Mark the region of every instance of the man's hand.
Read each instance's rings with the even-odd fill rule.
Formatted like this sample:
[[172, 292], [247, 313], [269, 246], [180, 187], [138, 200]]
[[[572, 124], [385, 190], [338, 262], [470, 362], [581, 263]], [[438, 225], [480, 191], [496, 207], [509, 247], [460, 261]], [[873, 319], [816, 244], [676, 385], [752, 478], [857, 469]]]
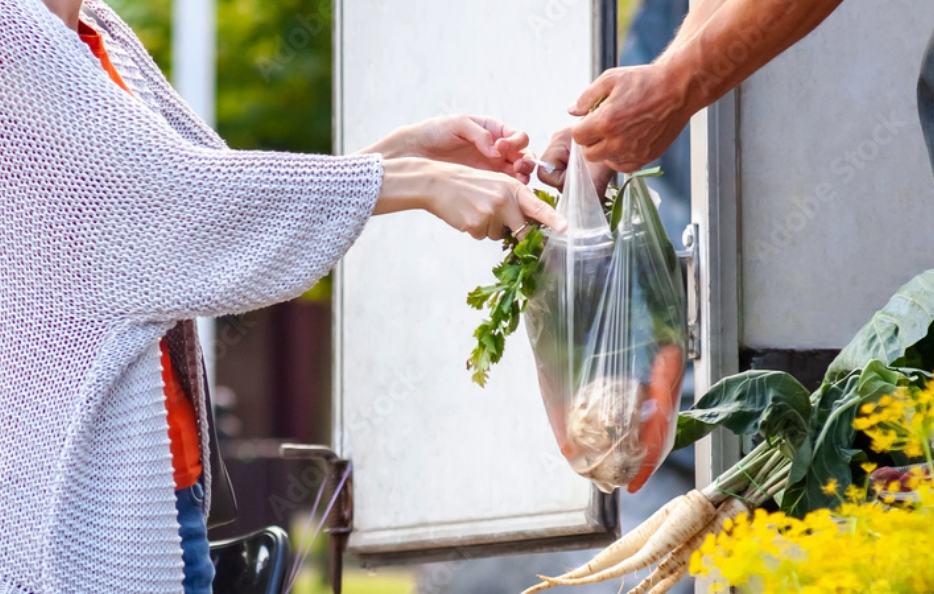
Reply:
[[[688, 123], [693, 112], [688, 106], [686, 90], [677, 77], [666, 71], [665, 63], [658, 63], [647, 66], [624, 67], [607, 70], [586, 90], [569, 110], [571, 114], [585, 116], [573, 129], [574, 140], [580, 145], [588, 161], [602, 163], [617, 171], [631, 173], [661, 156]], [[601, 100], [599, 107], [590, 111]]]
[[[573, 128], [569, 127], [554, 134], [548, 147], [541, 157], [542, 161], [554, 165], [555, 168], [550, 174], [539, 167], [538, 178], [544, 183], [563, 191], [568, 163], [569, 162]], [[590, 173], [599, 197], [603, 196], [610, 181], [615, 174], [614, 170], [601, 163], [587, 162]]]
[[492, 118], [480, 116], [450, 116], [429, 119], [419, 123], [401, 128], [362, 152], [381, 152], [386, 159], [416, 157], [457, 164], [479, 169], [504, 173], [523, 183], [528, 183], [535, 165], [525, 152], [530, 140], [526, 134]]
[[780, 53], [811, 31], [839, 5], [842, 0], [810, 0], [803, 2], [784, 0], [696, 0], [676, 37], [663, 54], [652, 65], [609, 69], [593, 83], [570, 109], [571, 115], [586, 116], [574, 129], [573, 135], [589, 161], [602, 162], [618, 171], [633, 172], [660, 156], [686, 125], [693, 113], [714, 102]]

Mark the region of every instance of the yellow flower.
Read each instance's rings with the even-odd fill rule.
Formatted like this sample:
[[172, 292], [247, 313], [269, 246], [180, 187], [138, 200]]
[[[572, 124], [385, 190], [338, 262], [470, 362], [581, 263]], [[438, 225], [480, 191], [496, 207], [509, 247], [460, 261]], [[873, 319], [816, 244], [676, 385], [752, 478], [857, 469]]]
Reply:
[[868, 417], [859, 417], [854, 420], [853, 425], [854, 429], [858, 431], [865, 431], [871, 428], [876, 424]]
[[923, 454], [923, 449], [921, 445], [915, 442], [909, 442], [905, 447], [904, 451], [905, 455], [911, 458], [920, 458]]
[[[704, 575], [711, 591], [726, 592], [734, 587], [741, 591], [811, 594], [901, 594], [911, 592], [934, 592], [934, 480], [929, 475], [927, 464], [912, 471], [906, 484], [912, 491], [908, 505], [890, 506], [876, 500], [866, 500], [869, 486], [889, 504], [893, 504], [906, 481], [872, 482], [867, 478], [864, 484], [847, 486], [836, 512], [825, 509], [816, 510], [799, 519], [757, 510], [752, 516], [738, 518], [731, 530], [707, 539], [700, 552], [691, 559], [691, 574]], [[904, 386], [872, 403], [862, 404], [853, 425], [871, 440], [872, 448], [881, 452], [901, 452], [910, 457], [925, 457], [934, 471], [930, 445], [934, 430], [934, 384], [933, 380], [923, 388]], [[842, 477], [830, 479], [821, 490], [828, 495], [839, 495]], [[864, 462], [860, 466], [867, 476], [877, 469], [876, 463]]]
[[853, 502], [861, 500], [865, 497], [865, 493], [863, 489], [860, 488], [855, 485], [851, 484], [846, 489], [844, 493], [845, 498], [849, 501], [853, 501]]
[[766, 514], [759, 509], [751, 520], [737, 520], [733, 533], [718, 535], [713, 546], [692, 556], [690, 566], [691, 574], [704, 576], [711, 584], [710, 591], [725, 592], [736, 586], [740, 591], [787, 592], [822, 594], [892, 594], [908, 592], [934, 592], [934, 484], [926, 480], [927, 490], [922, 496], [922, 505], [912, 511], [886, 508], [874, 502], [844, 503], [835, 515], [828, 510], [815, 510], [800, 520], [779, 514]]
[[[901, 594], [909, 592], [934, 592], [934, 483], [925, 466], [911, 473], [907, 485], [913, 491], [908, 505], [890, 506], [876, 500], [866, 500], [868, 487], [885, 498], [885, 503], [893, 504], [905, 481], [872, 482], [867, 478], [864, 485], [847, 485], [837, 511], [818, 509], [799, 519], [757, 509], [752, 516], [738, 518], [730, 531], [709, 537], [690, 563], [691, 574], [704, 576], [711, 592], [728, 592], [732, 586], [743, 592], [827, 594]], [[882, 452], [901, 452], [910, 457], [925, 457], [931, 462], [930, 440], [934, 433], [934, 385], [934, 380], [925, 387], [904, 386], [874, 403], [863, 403], [853, 427], [866, 434], [874, 450]], [[831, 478], [821, 490], [828, 495], [839, 495], [844, 477]], [[859, 466], [868, 475], [877, 469], [876, 463], [864, 462]]]
[[689, 572], [693, 575], [699, 575], [704, 576], [709, 573], [709, 569], [703, 562], [703, 558], [699, 551], [694, 551], [691, 556], [689, 563]]
[[893, 431], [875, 431], [871, 433], [867, 431], [872, 440], [871, 446], [873, 450], [879, 453], [893, 451], [895, 447], [898, 435]]

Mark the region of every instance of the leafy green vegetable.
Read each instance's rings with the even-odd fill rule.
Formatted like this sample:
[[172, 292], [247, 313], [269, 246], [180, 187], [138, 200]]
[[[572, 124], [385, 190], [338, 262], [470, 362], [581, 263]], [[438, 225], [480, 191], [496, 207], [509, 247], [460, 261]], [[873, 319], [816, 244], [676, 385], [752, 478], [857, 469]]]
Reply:
[[[887, 365], [896, 364], [908, 354], [910, 348], [920, 343], [927, 337], [934, 318], [934, 270], [929, 270], [917, 276], [900, 288], [884, 307], [874, 315], [870, 322], [859, 331], [849, 345], [845, 347], [829, 367], [825, 381], [831, 382], [865, 365], [871, 360], [878, 360]], [[915, 365], [928, 371], [934, 368], [934, 362], [930, 356], [930, 344], [926, 343], [927, 353], [914, 352], [918, 355], [928, 354], [927, 357], [916, 358]]]
[[864, 452], [854, 446], [856, 432], [853, 428], [853, 422], [860, 406], [866, 402], [875, 401], [887, 394], [891, 394], [899, 385], [908, 381], [900, 373], [887, 367], [881, 361], [872, 361], [860, 371], [855, 371], [834, 384], [825, 384], [815, 393], [816, 409], [812, 422], [808, 446], [801, 449], [793, 460], [788, 489], [782, 500], [782, 509], [788, 513], [799, 517], [812, 510], [822, 507], [833, 507], [837, 502], [836, 497], [823, 492], [822, 488], [832, 479], [838, 480], [839, 489], [844, 489], [853, 482], [850, 463]]
[[[493, 271], [497, 284], [478, 287], [467, 295], [467, 303], [476, 310], [489, 309], [489, 317], [481, 322], [474, 333], [477, 343], [467, 362], [467, 369], [473, 371], [472, 380], [480, 386], [485, 386], [491, 366], [499, 362], [503, 354], [506, 336], [512, 334], [518, 327], [521, 313], [535, 290], [534, 274], [544, 247], [544, 235], [538, 225], [530, 225], [527, 235], [520, 241], [510, 234], [503, 239], [503, 247], [507, 254], [505, 258]], [[557, 200], [546, 192], [535, 190], [536, 195], [554, 208]]]
[[807, 438], [811, 409], [808, 390], [789, 374], [781, 372], [753, 370], [726, 378], [713, 386], [710, 391], [689, 410], [679, 415], [678, 427], [675, 448], [685, 447], [710, 433], [718, 426], [722, 426], [739, 435], [758, 434], [771, 440], [781, 439], [788, 449], [785, 453], [790, 459]]
[[[799, 517], [811, 510], [835, 505], [838, 500], [821, 489], [833, 478], [841, 491], [863, 475], [856, 463], [870, 461], [882, 465], [900, 465], [909, 462], [899, 453], [877, 454], [860, 445], [860, 434], [853, 429], [853, 422], [860, 407], [909, 384], [920, 385], [931, 377], [934, 360], [934, 275], [934, 270], [922, 273], [901, 288], [841, 352], [831, 365], [820, 388], [808, 397], [803, 386], [785, 373], [752, 371], [720, 380], [691, 410], [680, 414], [676, 446], [683, 447], [706, 435], [719, 425], [739, 434], [756, 433], [780, 446], [792, 463], [787, 488], [781, 497], [781, 507], [785, 512]], [[802, 397], [809, 401], [805, 407]], [[803, 432], [802, 419], [806, 419]]]

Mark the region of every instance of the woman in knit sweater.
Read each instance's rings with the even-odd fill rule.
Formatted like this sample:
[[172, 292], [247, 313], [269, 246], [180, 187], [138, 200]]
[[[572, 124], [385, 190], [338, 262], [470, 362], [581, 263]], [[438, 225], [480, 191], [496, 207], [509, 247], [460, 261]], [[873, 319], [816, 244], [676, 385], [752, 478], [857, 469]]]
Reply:
[[335, 157], [230, 150], [176, 95], [130, 29], [99, 0], [0, 0], [0, 355], [0, 593], [210, 592], [211, 566], [207, 557], [205, 519], [212, 499], [202, 365], [192, 318], [239, 313], [295, 297], [311, 287], [347, 250], [371, 215], [422, 208], [475, 237], [499, 239], [507, 228], [519, 233], [530, 218], [560, 229], [565, 223], [524, 186], [533, 165], [523, 154], [528, 137], [487, 118], [445, 118], [404, 128], [355, 156]]

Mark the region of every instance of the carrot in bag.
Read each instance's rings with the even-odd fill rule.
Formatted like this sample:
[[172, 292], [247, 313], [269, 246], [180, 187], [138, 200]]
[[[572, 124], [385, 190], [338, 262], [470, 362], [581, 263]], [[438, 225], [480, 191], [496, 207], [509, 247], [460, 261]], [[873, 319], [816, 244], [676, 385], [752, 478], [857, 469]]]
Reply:
[[648, 400], [654, 404], [654, 412], [643, 423], [640, 430], [640, 440], [647, 450], [638, 474], [627, 486], [627, 492], [635, 493], [642, 487], [654, 472], [667, 448], [672, 415], [676, 413], [677, 405], [680, 399], [680, 393], [684, 370], [683, 352], [678, 346], [666, 345], [659, 350], [652, 367], [648, 389]]

